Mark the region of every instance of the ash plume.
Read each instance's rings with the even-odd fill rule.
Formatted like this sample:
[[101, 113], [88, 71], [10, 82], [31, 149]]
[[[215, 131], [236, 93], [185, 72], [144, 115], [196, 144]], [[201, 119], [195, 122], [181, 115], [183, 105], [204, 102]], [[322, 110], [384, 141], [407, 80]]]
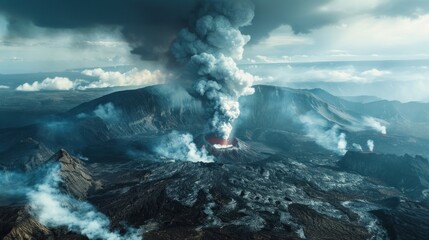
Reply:
[[373, 140], [369, 139], [367, 142], [367, 146], [370, 152], [373, 152], [374, 150], [375, 145]]
[[252, 87], [254, 79], [252, 75], [238, 68], [234, 60], [241, 60], [246, 43], [250, 40], [250, 36], [244, 35], [240, 32], [240, 28], [250, 24], [254, 16], [254, 6], [251, 1], [243, 0], [234, 1], [220, 0], [205, 0], [199, 10], [196, 20], [191, 23], [189, 27], [181, 30], [171, 47], [171, 53], [178, 62], [186, 65], [187, 74], [191, 79], [195, 78], [194, 89], [205, 101], [207, 114], [210, 114], [209, 130], [220, 138], [229, 139], [232, 131], [234, 121], [240, 116], [238, 97], [253, 94], [254, 90]]

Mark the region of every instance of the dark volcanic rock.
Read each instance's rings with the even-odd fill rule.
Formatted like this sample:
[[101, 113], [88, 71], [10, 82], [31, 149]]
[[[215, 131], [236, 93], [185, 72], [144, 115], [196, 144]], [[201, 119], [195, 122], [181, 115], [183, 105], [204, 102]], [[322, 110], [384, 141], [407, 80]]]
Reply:
[[7, 240], [13, 240], [20, 239], [24, 240], [26, 239], [30, 240], [35, 239], [47, 239], [52, 233], [50, 229], [41, 224], [29, 214], [27, 209], [23, 208], [17, 212], [16, 217], [11, 223], [13, 227], [8, 232], [8, 234], [2, 239]]
[[427, 239], [429, 231], [429, 203], [422, 203], [412, 202], [407, 200], [395, 198], [384, 202], [384, 205], [389, 208], [371, 211], [373, 214], [379, 218], [383, 226], [387, 231], [390, 240], [400, 239], [415, 240]]
[[300, 204], [292, 204], [289, 206], [289, 210], [292, 216], [296, 217], [304, 226], [304, 232], [307, 239], [333, 239], [342, 239], [347, 240], [368, 239], [370, 236], [365, 228], [361, 226], [349, 223], [320, 214], [307, 206]]
[[[107, 130], [110, 137], [119, 137], [141, 134], [156, 133], [173, 129], [178, 130], [201, 130], [205, 123], [204, 116], [204, 112], [201, 101], [193, 97], [183, 88], [173, 85], [158, 85], [135, 90], [131, 90], [113, 93], [81, 105], [67, 112], [67, 115], [72, 118], [84, 115], [82, 125], [86, 126], [88, 119], [99, 118], [93, 112], [98, 108], [108, 105], [112, 106], [112, 110], [118, 118], [106, 118], [100, 119], [105, 123], [106, 129], [100, 129], [101, 132]], [[98, 127], [94, 124], [90, 124], [90, 129], [97, 131]]]
[[72, 156], [62, 149], [50, 158], [47, 162], [59, 162], [60, 166], [60, 175], [62, 180], [60, 186], [65, 192], [72, 195], [77, 198], [82, 199], [87, 197], [89, 191], [94, 187], [94, 183], [90, 173], [88, 169], [84, 165], [82, 161]]
[[39, 166], [48, 160], [53, 154], [53, 152], [43, 144], [31, 138], [29, 138], [22, 141], [5, 151], [0, 153], [0, 166], [3, 164], [4, 168], [11, 169], [28, 171], [33, 169]]
[[378, 179], [389, 185], [396, 187], [406, 192], [415, 192], [419, 195], [422, 190], [429, 188], [429, 160], [419, 156], [413, 157], [409, 155], [399, 156], [387, 154], [362, 153], [349, 151], [337, 164], [344, 170], [356, 172], [360, 174]]

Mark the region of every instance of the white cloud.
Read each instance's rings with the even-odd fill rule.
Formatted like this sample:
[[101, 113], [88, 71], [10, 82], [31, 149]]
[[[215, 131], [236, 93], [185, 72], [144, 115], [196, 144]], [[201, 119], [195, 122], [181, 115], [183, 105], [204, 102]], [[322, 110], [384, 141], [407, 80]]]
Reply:
[[74, 82], [67, 78], [63, 77], [56, 77], [54, 78], [47, 78], [42, 81], [43, 82], [36, 81], [31, 84], [27, 83], [20, 85], [16, 88], [16, 90], [21, 91], [30, 91], [51, 90], [70, 90], [74, 88], [75, 86]]
[[389, 0], [367, 0], [351, 1], [337, 0], [333, 0], [328, 3], [320, 8], [319, 11], [328, 12], [332, 12], [348, 14], [353, 14], [360, 13], [372, 10], [387, 2]]
[[[257, 54], [256, 59], [260, 60], [257, 62], [263, 61], [261, 62], [268, 63], [287, 63], [291, 61], [291, 58], [289, 56], [273, 57], [266, 56], [262, 55], [258, 55]], [[252, 61], [256, 62], [255, 60]]]
[[82, 90], [98, 88], [119, 87], [132, 86], [146, 86], [164, 83], [168, 76], [159, 70], [152, 71], [146, 70], [140, 70], [136, 68], [124, 73], [116, 71], [105, 71], [100, 68], [84, 70], [81, 74], [88, 76], [97, 78], [98, 80], [91, 82], [79, 79], [73, 81], [65, 77], [46, 78], [42, 82], [36, 81], [32, 83], [25, 83], [17, 87], [16, 90], [21, 91], [31, 91], [54, 90], [73, 90], [75, 89]]
[[146, 70], [141, 70], [134, 68], [127, 72], [123, 73], [116, 71], [105, 71], [102, 68], [92, 69], [85, 70], [81, 73], [84, 75], [98, 78], [98, 81], [92, 82], [87, 85], [78, 87], [82, 90], [90, 88], [102, 88], [124, 86], [145, 86], [157, 84], [165, 82], [167, 77], [164, 73], [159, 70], [152, 71]]
[[0, 89], [8, 89], [11, 87], [4, 85], [0, 85]]
[[272, 33], [271, 33], [269, 37], [261, 42], [260, 45], [269, 46], [274, 46], [295, 45], [309, 45], [313, 44], [313, 39], [303, 34], [297, 34], [299, 35], [294, 34], [291, 27], [287, 25], [283, 25], [278, 28]]
[[384, 71], [373, 68], [374, 69], [367, 70], [361, 73], [361, 75], [365, 76], [376, 77], [380, 77], [382, 76], [391, 74], [391, 72], [389, 71]]
[[[374, 59], [375, 55], [379, 59], [397, 60], [400, 59], [427, 59], [429, 52], [427, 45], [429, 41], [429, 32], [423, 29], [429, 29], [429, 14], [411, 17], [393, 16], [386, 16], [378, 17], [368, 14], [369, 10], [378, 6], [382, 0], [376, 1], [365, 0], [364, 3], [336, 0], [332, 2], [329, 11], [340, 10], [347, 11], [341, 21], [331, 25], [327, 25], [304, 34], [303, 33], [297, 34], [290, 30], [290, 26], [285, 25], [278, 28], [271, 32], [269, 38], [255, 45], [249, 47], [246, 52], [245, 58], [253, 58], [258, 55], [268, 56], [272, 58], [286, 55], [291, 56], [291, 60], [295, 62], [300, 61], [310, 62], [318, 61], [369, 60]], [[308, 58], [292, 57], [307, 54]], [[350, 7], [349, 4], [359, 5], [355, 7]], [[356, 12], [350, 13], [350, 9], [355, 9]]]

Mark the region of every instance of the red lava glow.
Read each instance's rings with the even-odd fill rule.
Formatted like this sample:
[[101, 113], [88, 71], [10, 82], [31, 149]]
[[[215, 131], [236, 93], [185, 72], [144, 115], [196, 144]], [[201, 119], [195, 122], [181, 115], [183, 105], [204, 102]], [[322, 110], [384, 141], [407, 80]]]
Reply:
[[225, 139], [219, 138], [213, 135], [208, 135], [207, 134], [206, 139], [209, 143], [213, 145], [230, 146], [236, 146], [237, 144], [237, 139], [234, 138], [230, 139]]

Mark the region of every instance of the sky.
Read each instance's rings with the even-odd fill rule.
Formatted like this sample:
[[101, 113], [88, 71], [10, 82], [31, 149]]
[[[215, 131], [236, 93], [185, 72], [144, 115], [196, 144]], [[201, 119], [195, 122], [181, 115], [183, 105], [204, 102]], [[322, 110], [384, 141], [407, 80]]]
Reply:
[[[151, 64], [167, 65], [169, 48], [178, 32], [187, 24], [188, 18], [201, 0], [191, 0], [176, 1], [170, 0], [126, 0], [122, 1], [108, 0], [95, 0], [91, 1], [75, 0], [54, 1], [46, 0], [35, 0], [30, 2], [23, 0], [0, 0], [0, 74], [62, 71], [67, 69], [130, 65], [142, 69]], [[243, 59], [237, 60], [238, 64], [284, 63], [340, 61], [429, 60], [429, 0], [362, 0], [358, 1], [340, 0], [252, 0], [254, 7], [254, 17], [251, 24], [239, 28], [252, 39], [245, 45]], [[373, 81], [372, 77], [395, 76], [394, 70], [379, 69], [375, 67], [359, 70], [345, 66], [345, 69], [333, 70], [326, 77], [332, 77], [333, 81]], [[413, 73], [421, 81], [425, 81], [426, 65], [420, 64]], [[264, 75], [260, 78], [272, 80], [273, 76]], [[426, 99], [426, 93], [421, 93], [422, 99]]]

